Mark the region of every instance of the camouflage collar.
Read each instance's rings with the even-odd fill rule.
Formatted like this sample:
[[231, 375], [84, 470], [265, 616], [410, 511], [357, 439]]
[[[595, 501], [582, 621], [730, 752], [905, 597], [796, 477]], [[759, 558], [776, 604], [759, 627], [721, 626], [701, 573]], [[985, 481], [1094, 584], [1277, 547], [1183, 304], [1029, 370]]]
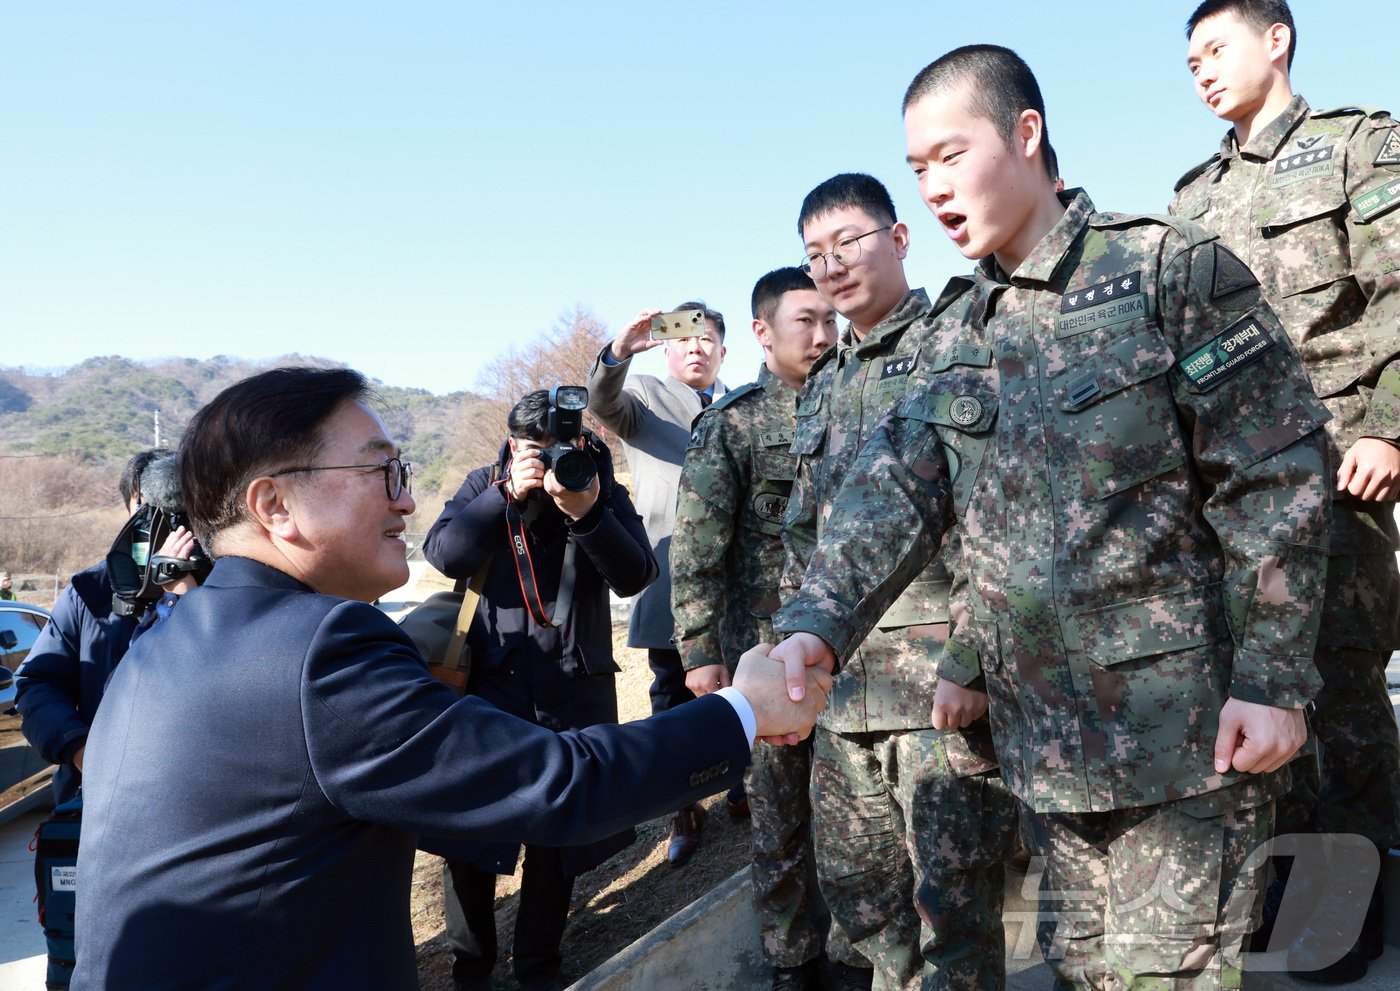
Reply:
[[1247, 157], [1258, 161], [1271, 161], [1282, 149], [1297, 126], [1307, 119], [1310, 114], [1310, 107], [1301, 95], [1294, 95], [1287, 107], [1273, 120], [1253, 135], [1244, 149], [1238, 149], [1233, 128], [1227, 131], [1221, 147], [1221, 160], [1228, 161], [1237, 156]]
[[873, 353], [877, 353], [886, 347], [890, 338], [899, 334], [909, 325], [930, 311], [931, 304], [924, 288], [916, 288], [909, 291], [900, 304], [868, 333], [863, 340], [857, 342], [852, 328], [849, 322], [838, 341], [837, 348], [842, 351], [854, 349], [855, 353], [862, 358]]
[[996, 263], [994, 256], [989, 256], [978, 262], [974, 277], [980, 286], [989, 283], [1004, 285], [1012, 283], [1049, 283], [1071, 247], [1096, 214], [1096, 210], [1086, 191], [1078, 187], [1059, 193], [1059, 199], [1067, 206], [1064, 214], [1008, 278]]

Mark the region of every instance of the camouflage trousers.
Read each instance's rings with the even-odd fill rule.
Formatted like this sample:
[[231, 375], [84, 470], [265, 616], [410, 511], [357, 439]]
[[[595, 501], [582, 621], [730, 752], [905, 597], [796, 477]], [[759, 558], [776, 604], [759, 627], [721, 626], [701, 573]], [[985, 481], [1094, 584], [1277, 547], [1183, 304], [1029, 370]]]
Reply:
[[1259, 849], [1271, 835], [1273, 792], [1261, 778], [1192, 798], [1145, 807], [1097, 813], [1031, 814], [1032, 852], [1044, 857], [1038, 937], [1044, 957], [1057, 976], [1056, 988], [1102, 991], [1177, 991], [1240, 987], [1243, 939], [1255, 927], [1268, 861]]
[[753, 903], [764, 957], [772, 967], [797, 967], [818, 957], [825, 949], [828, 958], [856, 967], [870, 968], [869, 962], [852, 948], [841, 929], [831, 919], [818, 887], [811, 832], [811, 806], [810, 795], [813, 737], [793, 746], [756, 745], [744, 782], [751, 814]]
[[1002, 920], [1004, 861], [1013, 853], [1017, 838], [1019, 805], [995, 771], [959, 776], [950, 769], [948, 745], [962, 746], [960, 735], [931, 729], [851, 734], [834, 733], [819, 726], [815, 732], [812, 780], [813, 829], [820, 888], [832, 915], [854, 947], [873, 964], [875, 989], [1002, 989], [1005, 984], [1005, 953]]
[[[1366, 837], [1382, 850], [1400, 844], [1400, 739], [1385, 677], [1390, 650], [1320, 644], [1313, 659], [1324, 685], [1315, 699], [1310, 724], [1315, 739], [1316, 755], [1294, 761], [1293, 787], [1278, 805], [1276, 833], [1352, 833]], [[1392, 554], [1377, 555], [1337, 555], [1329, 558], [1322, 641], [1338, 632], [1378, 644], [1392, 644], [1396, 610], [1400, 610], [1400, 580]]]

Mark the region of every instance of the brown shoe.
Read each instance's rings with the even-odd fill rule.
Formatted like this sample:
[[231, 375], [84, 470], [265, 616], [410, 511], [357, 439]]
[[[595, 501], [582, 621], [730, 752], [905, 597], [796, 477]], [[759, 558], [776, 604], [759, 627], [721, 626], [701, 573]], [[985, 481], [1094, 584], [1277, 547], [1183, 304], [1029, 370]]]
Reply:
[[667, 860], [674, 867], [683, 866], [700, 847], [703, 816], [701, 809], [695, 804], [679, 810], [673, 820], [672, 830], [667, 852]]

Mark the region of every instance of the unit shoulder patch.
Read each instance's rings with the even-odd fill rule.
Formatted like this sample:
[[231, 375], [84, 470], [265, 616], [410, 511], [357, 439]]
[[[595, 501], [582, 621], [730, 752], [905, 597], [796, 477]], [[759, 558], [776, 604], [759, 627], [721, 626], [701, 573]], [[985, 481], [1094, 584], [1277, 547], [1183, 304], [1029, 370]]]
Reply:
[[693, 450], [705, 447], [706, 441], [715, 421], [715, 417], [703, 416], [693, 426], [686, 450]]
[[1211, 299], [1216, 299], [1244, 289], [1254, 287], [1260, 284], [1250, 269], [1226, 247], [1218, 242], [1213, 243], [1214, 255]]
[[1275, 346], [1275, 340], [1255, 317], [1250, 315], [1237, 322], [1224, 332], [1181, 360], [1180, 367], [1188, 379], [1201, 390], [1209, 391], [1242, 369], [1255, 362]]
[[1400, 165], [1400, 128], [1392, 128], [1387, 134], [1386, 138], [1373, 163], [1376, 166], [1383, 166]]

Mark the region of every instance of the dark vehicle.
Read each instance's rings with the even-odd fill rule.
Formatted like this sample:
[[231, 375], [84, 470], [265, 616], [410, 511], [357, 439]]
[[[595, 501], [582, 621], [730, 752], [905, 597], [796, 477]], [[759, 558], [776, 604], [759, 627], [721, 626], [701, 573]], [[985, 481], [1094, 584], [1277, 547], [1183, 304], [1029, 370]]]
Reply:
[[50, 612], [40, 607], [12, 601], [0, 602], [0, 663], [11, 672], [15, 672], [28, 654], [38, 636], [50, 618]]
[[20, 730], [20, 719], [14, 708], [14, 673], [26, 658], [50, 616], [48, 610], [35, 606], [9, 601], [0, 603], [0, 821], [51, 800], [48, 784], [49, 767], [26, 741]]

